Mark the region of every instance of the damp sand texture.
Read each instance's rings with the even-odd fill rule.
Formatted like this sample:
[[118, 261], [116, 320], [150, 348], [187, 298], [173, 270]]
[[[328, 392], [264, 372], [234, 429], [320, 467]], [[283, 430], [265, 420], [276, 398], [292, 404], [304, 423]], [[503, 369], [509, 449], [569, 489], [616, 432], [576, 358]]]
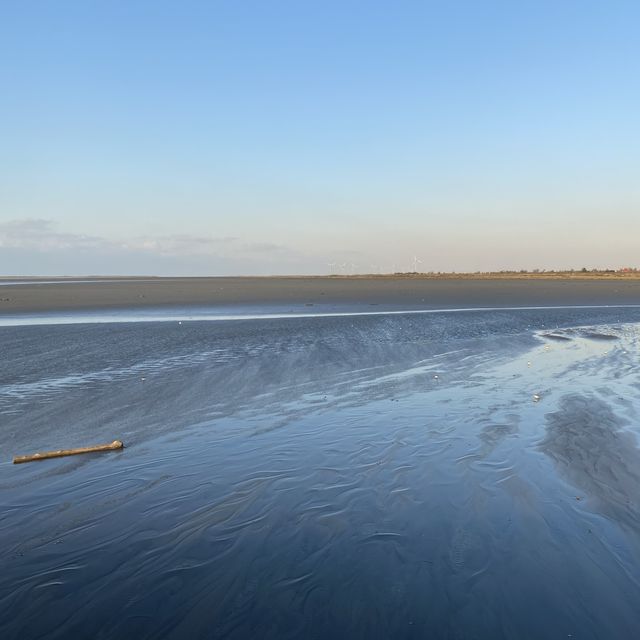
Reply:
[[[115, 323], [0, 327], [0, 450], [6, 453], [0, 468], [2, 571], [0, 578], [0, 638], [116, 637], [121, 638], [583, 638], [594, 640], [636, 637], [640, 605], [639, 412], [640, 310], [602, 308], [190, 322]], [[11, 454], [110, 441], [116, 433], [128, 446], [118, 455], [78, 456], [12, 466]]]

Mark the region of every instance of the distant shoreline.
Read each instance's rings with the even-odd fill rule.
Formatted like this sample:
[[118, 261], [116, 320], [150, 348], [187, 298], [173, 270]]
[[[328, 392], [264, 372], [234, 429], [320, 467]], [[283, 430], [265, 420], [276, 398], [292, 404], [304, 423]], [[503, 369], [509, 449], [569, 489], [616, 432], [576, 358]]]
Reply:
[[194, 281], [218, 279], [236, 280], [249, 279], [292, 280], [301, 279], [382, 279], [473, 280], [547, 280], [551, 279], [560, 280], [640, 280], [640, 269], [627, 271], [617, 270], [526, 271], [474, 272], [409, 272], [346, 274], [339, 273], [312, 275], [281, 275], [199, 276], [115, 275], [65, 275], [43, 276], [0, 275], [0, 285], [5, 282], [27, 283], [34, 282], [48, 282], [93, 281], [97, 282], [112, 281], [124, 282], [153, 280], [154, 281], [187, 280]]
[[309, 276], [172, 278], [150, 277], [88, 277], [28, 279], [2, 278], [6, 286], [0, 286], [0, 315], [147, 308], [217, 308], [232, 309], [247, 308], [268, 310], [277, 307], [294, 312], [314, 307], [319, 311], [352, 308], [375, 307], [379, 310], [390, 309], [429, 309], [536, 306], [597, 305], [617, 305], [640, 304], [640, 274], [603, 274], [598, 277], [578, 273], [570, 277], [546, 274], [502, 274], [494, 276], [448, 274], [444, 276], [411, 275], [379, 276]]

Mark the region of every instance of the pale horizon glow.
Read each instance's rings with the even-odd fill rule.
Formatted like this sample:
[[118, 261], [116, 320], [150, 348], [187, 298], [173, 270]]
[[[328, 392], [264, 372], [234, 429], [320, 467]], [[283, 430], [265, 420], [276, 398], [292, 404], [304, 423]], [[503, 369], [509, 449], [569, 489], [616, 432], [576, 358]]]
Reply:
[[638, 78], [640, 5], [634, 2], [410, 2], [400, 3], [354, 1], [303, 3], [291, 2], [22, 2], [4, 6], [0, 12], [0, 275], [234, 275], [368, 273], [420, 270], [448, 272], [637, 267], [640, 230], [640, 82]]

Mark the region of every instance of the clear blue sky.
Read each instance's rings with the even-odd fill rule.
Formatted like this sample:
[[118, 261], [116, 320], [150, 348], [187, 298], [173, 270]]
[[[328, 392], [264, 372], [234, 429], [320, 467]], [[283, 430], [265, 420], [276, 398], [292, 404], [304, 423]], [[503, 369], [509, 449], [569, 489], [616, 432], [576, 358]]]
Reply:
[[293, 1], [45, 1], [14, 0], [0, 3], [0, 273], [153, 273], [162, 274], [327, 273], [331, 262], [346, 271], [405, 270], [417, 255], [421, 271], [640, 265], [640, 2], [541, 1], [409, 2]]

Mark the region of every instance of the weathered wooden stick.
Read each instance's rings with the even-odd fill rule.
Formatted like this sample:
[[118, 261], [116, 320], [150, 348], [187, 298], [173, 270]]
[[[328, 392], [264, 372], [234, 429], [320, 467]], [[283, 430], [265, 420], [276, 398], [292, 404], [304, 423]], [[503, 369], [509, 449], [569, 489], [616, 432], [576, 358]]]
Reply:
[[34, 455], [16, 456], [13, 459], [13, 463], [18, 464], [32, 461], [73, 455], [93, 452], [97, 452], [114, 450], [118, 450], [124, 447], [123, 442], [115, 439], [112, 443], [106, 444], [72, 449], [52, 451], [33, 454]]

